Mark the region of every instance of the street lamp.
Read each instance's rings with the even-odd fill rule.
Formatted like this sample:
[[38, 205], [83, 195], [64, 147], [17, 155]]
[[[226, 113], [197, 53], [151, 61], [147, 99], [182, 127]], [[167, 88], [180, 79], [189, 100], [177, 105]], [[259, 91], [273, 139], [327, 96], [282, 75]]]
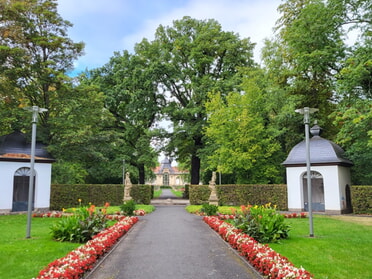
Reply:
[[310, 233], [309, 237], [314, 237], [313, 226], [312, 205], [312, 196], [311, 181], [310, 160], [310, 147], [309, 136], [309, 132], [310, 114], [318, 111], [318, 109], [314, 108], [305, 107], [301, 109], [296, 109], [295, 112], [299, 113], [304, 115], [305, 132], [306, 150], [306, 161], [307, 173], [308, 203], [309, 219]]
[[30, 169], [29, 189], [28, 202], [28, 206], [27, 223], [26, 238], [30, 238], [31, 236], [31, 227], [32, 209], [32, 205], [34, 193], [33, 189], [34, 185], [34, 176], [35, 178], [34, 169], [35, 157], [36, 135], [36, 126], [38, 118], [38, 114], [46, 111], [48, 110], [44, 108], [40, 108], [37, 106], [34, 106], [25, 108], [27, 110], [32, 112], [32, 135], [31, 148]]
[[122, 169], [122, 183], [124, 186], [125, 182], [125, 159], [123, 159], [122, 162], [123, 162]]

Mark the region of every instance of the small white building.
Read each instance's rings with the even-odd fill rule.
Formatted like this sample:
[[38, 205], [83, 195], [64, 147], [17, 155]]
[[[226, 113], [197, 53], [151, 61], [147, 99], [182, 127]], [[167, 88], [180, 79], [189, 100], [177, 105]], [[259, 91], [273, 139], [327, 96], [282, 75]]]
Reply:
[[186, 179], [188, 172], [179, 170], [176, 166], [172, 166], [171, 161], [168, 157], [166, 157], [162, 160], [161, 165], [152, 170], [155, 175], [155, 179], [152, 180], [146, 183], [156, 186], [183, 186], [187, 183], [185, 179]]
[[[350, 167], [354, 164], [344, 157], [344, 152], [341, 147], [334, 143], [321, 137], [321, 128], [316, 124], [310, 131], [313, 136], [309, 141], [310, 145], [311, 180], [312, 196], [312, 209], [316, 212], [323, 212], [331, 214], [341, 214], [351, 212], [351, 205], [350, 186], [351, 186]], [[306, 162], [306, 142], [302, 141], [291, 150], [287, 158], [283, 163], [286, 168], [288, 199], [288, 209], [291, 211], [308, 211], [307, 173]]]
[[[0, 187], [1, 191], [0, 200], [0, 213], [7, 213], [21, 211], [27, 211], [28, 207], [28, 203], [29, 181], [31, 173], [30, 164], [31, 143], [27, 141], [23, 133], [16, 131], [13, 133], [0, 137]], [[35, 172], [34, 183], [33, 209], [38, 210], [48, 210], [50, 203], [51, 175], [51, 164], [55, 161], [47, 152], [44, 145], [37, 143], [35, 150], [35, 161], [34, 168]]]

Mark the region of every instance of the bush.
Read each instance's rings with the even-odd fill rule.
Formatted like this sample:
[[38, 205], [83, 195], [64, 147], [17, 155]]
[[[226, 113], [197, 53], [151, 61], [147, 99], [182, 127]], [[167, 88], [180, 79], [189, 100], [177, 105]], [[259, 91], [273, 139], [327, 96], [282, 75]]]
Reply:
[[218, 210], [218, 206], [216, 205], [211, 205], [206, 203], [202, 205], [201, 212], [203, 212], [205, 215], [210, 216], [214, 216], [216, 215]]
[[136, 204], [134, 200], [131, 200], [127, 201], [123, 204], [120, 207], [120, 208], [124, 215], [129, 216], [134, 216], [134, 212], [136, 208]]
[[90, 205], [90, 208], [81, 206], [75, 210], [72, 216], [65, 216], [51, 226], [51, 234], [54, 239], [60, 241], [66, 241], [82, 243], [86, 242], [91, 239], [95, 235], [103, 230], [107, 228], [107, 221], [105, 217], [107, 207], [110, 205], [107, 203], [102, 211], [97, 213], [94, 205]]
[[276, 206], [272, 207], [270, 203], [262, 206], [250, 206], [252, 205], [245, 206], [241, 206], [242, 214], [236, 215], [236, 216], [233, 222], [234, 226], [241, 230], [245, 233], [252, 237], [257, 241], [261, 243], [265, 243], [276, 242], [280, 239], [287, 238], [290, 227], [289, 225], [285, 223], [285, 217], [278, 212], [277, 213]]

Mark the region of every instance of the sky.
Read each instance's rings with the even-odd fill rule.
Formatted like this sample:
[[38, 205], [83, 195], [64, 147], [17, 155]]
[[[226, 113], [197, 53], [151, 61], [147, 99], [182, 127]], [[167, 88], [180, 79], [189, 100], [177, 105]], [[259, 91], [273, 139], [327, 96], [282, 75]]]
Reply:
[[223, 31], [230, 31], [239, 34], [240, 38], [250, 38], [251, 42], [256, 43], [254, 54], [255, 61], [260, 63], [260, 50], [263, 45], [263, 39], [273, 37], [273, 28], [279, 16], [277, 9], [282, 0], [58, 0], [58, 11], [62, 18], [71, 22], [74, 26], [68, 30], [68, 36], [75, 42], [85, 42], [85, 54], [76, 61], [74, 73], [93, 69], [105, 65], [117, 50], [121, 53], [124, 49], [132, 52], [136, 43], [140, 43], [144, 37], [152, 41], [156, 30], [159, 25], [172, 26], [172, 22], [185, 16], [189, 16], [198, 20], [215, 19], [221, 24]]

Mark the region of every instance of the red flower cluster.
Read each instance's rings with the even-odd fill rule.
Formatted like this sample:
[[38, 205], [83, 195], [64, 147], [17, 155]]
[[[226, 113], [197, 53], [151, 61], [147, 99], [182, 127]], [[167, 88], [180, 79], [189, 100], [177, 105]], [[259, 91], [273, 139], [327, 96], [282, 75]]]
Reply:
[[282, 215], [286, 218], [306, 218], [307, 216], [308, 215], [304, 212], [299, 213], [301, 214], [293, 213], [284, 214]]
[[138, 221], [138, 217], [122, 217], [116, 224], [94, 236], [92, 240], [74, 250], [62, 258], [56, 260], [48, 265], [45, 269], [41, 270], [37, 279], [78, 279], [88, 270], [92, 268], [97, 259], [109, 250], [117, 241], [123, 235]]
[[218, 213], [217, 216], [222, 220], [226, 220], [233, 219], [235, 218], [235, 214], [222, 214]]
[[62, 212], [54, 211], [50, 211], [52, 212], [42, 213], [33, 213], [32, 217], [48, 218], [58, 218], [62, 217], [63, 213]]
[[292, 279], [310, 279], [312, 278], [311, 274], [302, 268], [297, 268], [286, 258], [277, 253], [268, 246], [259, 243], [251, 237], [243, 233], [232, 225], [225, 222], [214, 216], [207, 216], [202, 219], [226, 241], [243, 256], [247, 259], [252, 266], [268, 279], [277, 279], [281, 278]]

